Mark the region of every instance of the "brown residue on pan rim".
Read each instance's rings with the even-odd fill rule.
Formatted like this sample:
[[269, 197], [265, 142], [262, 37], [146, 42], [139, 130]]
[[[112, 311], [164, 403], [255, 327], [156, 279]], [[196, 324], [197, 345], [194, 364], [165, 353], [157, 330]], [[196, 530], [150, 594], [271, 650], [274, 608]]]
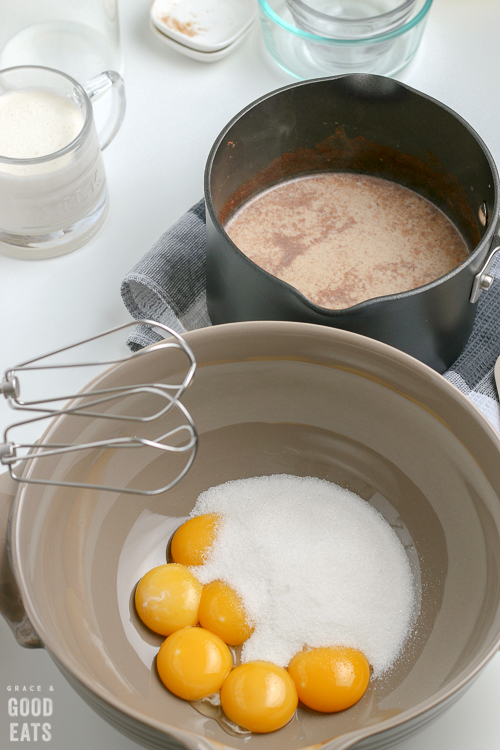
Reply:
[[425, 160], [405, 153], [393, 147], [372, 142], [361, 136], [349, 138], [341, 125], [332, 135], [314, 147], [301, 147], [283, 154], [245, 183], [224, 203], [218, 213], [219, 221], [223, 226], [242, 204], [263, 190], [291, 178], [318, 172], [336, 171], [353, 172], [381, 177], [399, 183], [416, 191], [438, 206], [459, 227], [471, 250], [479, 244], [481, 236], [476, 217], [463, 187], [455, 176], [446, 171], [437, 156], [427, 152]]

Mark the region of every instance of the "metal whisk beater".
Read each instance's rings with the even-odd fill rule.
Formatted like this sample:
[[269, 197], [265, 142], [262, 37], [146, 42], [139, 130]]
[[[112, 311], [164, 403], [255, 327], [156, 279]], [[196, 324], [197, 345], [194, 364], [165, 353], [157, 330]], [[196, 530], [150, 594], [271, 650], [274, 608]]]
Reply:
[[[5, 429], [0, 449], [0, 464], [6, 466], [14, 480], [29, 483], [93, 489], [140, 495], [157, 495], [175, 486], [187, 473], [195, 458], [198, 439], [194, 422], [180, 399], [193, 380], [196, 364], [193, 353], [182, 337], [166, 325], [145, 319], [125, 324], [28, 361], [6, 371], [0, 385], [0, 391], [14, 410], [35, 413], [32, 417], [11, 424]], [[181, 471], [165, 485], [152, 489], [139, 489], [81, 482], [34, 478], [16, 474], [15, 469], [24, 468], [29, 462], [60, 454], [93, 449], [94, 450], [142, 448], [173, 454], [186, 454], [186, 461]], [[78, 393], [25, 401], [21, 399], [21, 376], [29, 372], [80, 367], [119, 365], [135, 358], [143, 358], [145, 363], [156, 351], [180, 351], [187, 359], [186, 372], [181, 382], [174, 384], [157, 382], [101, 388], [86, 387]], [[44, 442], [26, 443], [9, 439], [13, 430], [28, 424], [69, 415], [89, 419], [99, 419], [141, 423], [153, 423], [170, 412], [176, 412], [182, 422], [152, 439], [134, 435], [73, 444]], [[138, 324], [145, 324], [160, 330], [165, 339], [125, 357], [109, 360], [48, 364], [47, 359]], [[130, 396], [141, 395], [160, 397], [161, 406], [149, 415], [117, 414], [99, 409]], [[63, 407], [56, 405], [64, 401]]]

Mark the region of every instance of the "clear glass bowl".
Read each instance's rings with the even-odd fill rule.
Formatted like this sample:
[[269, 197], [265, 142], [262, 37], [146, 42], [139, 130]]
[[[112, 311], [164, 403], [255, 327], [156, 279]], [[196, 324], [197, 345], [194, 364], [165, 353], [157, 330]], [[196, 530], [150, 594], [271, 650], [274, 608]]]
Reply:
[[312, 34], [330, 38], [355, 39], [366, 38], [387, 33], [403, 25], [409, 17], [416, 4], [417, 0], [287, 0], [287, 4], [298, 27]]
[[[389, 76], [394, 74], [410, 62], [418, 49], [433, 0], [410, 0], [396, 3], [400, 14], [400, 24], [381, 33], [360, 34], [351, 36], [323, 36], [299, 27], [290, 6], [306, 5], [300, 0], [258, 0], [264, 40], [267, 48], [273, 58], [286, 72], [299, 79], [307, 79], [347, 73], [369, 73]], [[319, 9], [321, 0], [306, 0], [311, 5]], [[375, 14], [364, 19], [365, 25], [377, 18]], [[383, 13], [378, 16], [379, 23], [382, 16], [394, 15], [390, 13]], [[380, 6], [376, 0], [372, 0], [371, 7]], [[319, 10], [315, 10], [318, 16], [326, 15]], [[358, 18], [354, 25], [360, 26]], [[340, 0], [339, 5], [345, 4]], [[356, 19], [342, 19], [352, 21]], [[403, 6], [406, 13], [404, 17]]]

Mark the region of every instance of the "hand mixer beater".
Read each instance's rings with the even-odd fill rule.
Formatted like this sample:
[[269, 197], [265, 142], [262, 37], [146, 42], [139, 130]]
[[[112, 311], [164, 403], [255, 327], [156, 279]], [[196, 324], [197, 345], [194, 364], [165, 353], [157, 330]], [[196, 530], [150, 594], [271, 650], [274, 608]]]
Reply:
[[[194, 355], [182, 337], [166, 325], [146, 319], [125, 324], [23, 363], [6, 371], [0, 386], [0, 391], [14, 410], [34, 415], [10, 425], [4, 431], [3, 441], [0, 445], [0, 463], [7, 467], [14, 480], [29, 483], [93, 489], [140, 495], [158, 495], [170, 489], [184, 477], [194, 461], [198, 441], [196, 429], [190, 414], [180, 400], [193, 379], [196, 367]], [[34, 477], [28, 469], [32, 460], [79, 451], [89, 452], [96, 457], [106, 451], [140, 449], [183, 457], [181, 468], [159, 486], [148, 489], [68, 480], [55, 477]], [[71, 368], [117, 366], [137, 358], [141, 358], [141, 372], [147, 373], [151, 357], [171, 356], [178, 351], [186, 360], [180, 382], [136, 382], [99, 389], [99, 377], [78, 393], [26, 400], [21, 399], [21, 381], [24, 374]], [[125, 357], [97, 361], [51, 362], [51, 358], [140, 323], [160, 330], [163, 340]], [[27, 425], [46, 420], [57, 420], [63, 417], [96, 420], [105, 425], [111, 425], [104, 437], [81, 442], [52, 443], [50, 439], [50, 426], [41, 442], [23, 442], [13, 439], [14, 432]], [[158, 403], [150, 413], [145, 413], [145, 403]], [[136, 434], [139, 427], [147, 434]]]

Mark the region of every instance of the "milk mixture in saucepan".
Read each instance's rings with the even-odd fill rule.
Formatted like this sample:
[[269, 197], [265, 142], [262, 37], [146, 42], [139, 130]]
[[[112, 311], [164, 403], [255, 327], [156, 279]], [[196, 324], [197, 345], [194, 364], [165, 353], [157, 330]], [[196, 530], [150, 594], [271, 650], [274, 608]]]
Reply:
[[469, 253], [463, 238], [448, 218], [430, 202], [409, 189], [388, 180], [362, 174], [330, 172], [298, 178], [281, 184], [261, 193], [240, 208], [225, 227], [227, 233], [240, 250], [263, 269], [292, 285], [313, 302], [329, 309], [347, 308], [368, 299], [417, 288], [446, 274], [466, 259]]

